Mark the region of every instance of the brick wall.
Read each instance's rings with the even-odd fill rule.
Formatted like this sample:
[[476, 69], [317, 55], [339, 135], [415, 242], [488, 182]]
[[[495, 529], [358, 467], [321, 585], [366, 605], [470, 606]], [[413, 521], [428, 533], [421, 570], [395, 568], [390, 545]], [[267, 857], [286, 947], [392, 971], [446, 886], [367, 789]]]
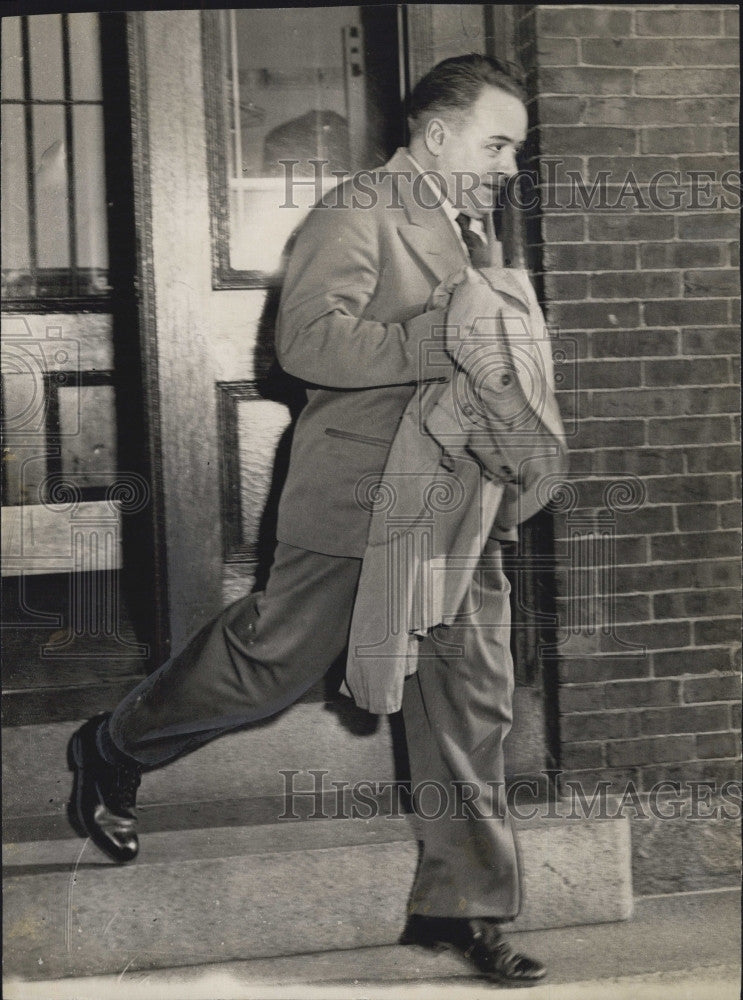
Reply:
[[[536, 6], [517, 7], [517, 40], [531, 91], [530, 168], [542, 171], [541, 207], [528, 221], [549, 322], [578, 353], [574, 378], [568, 369], [561, 392], [562, 409], [572, 428], [571, 496], [557, 499], [558, 601], [560, 620], [558, 657], [561, 764], [572, 778], [631, 780], [646, 791], [661, 778], [727, 780], [738, 776], [740, 717], [737, 657], [739, 634], [739, 354], [738, 215], [731, 177], [721, 184], [723, 172], [737, 169], [738, 11], [730, 6]], [[604, 203], [570, 202], [570, 170], [589, 186], [607, 171]], [[599, 564], [609, 552], [614, 576], [599, 581], [568, 567], [572, 554]], [[617, 625], [609, 635], [591, 626], [611, 612]], [[606, 486], [617, 479], [629, 482], [626, 489], [605, 500]], [[718, 179], [694, 181], [689, 171], [713, 171]], [[639, 644], [645, 651], [628, 656], [626, 643]], [[604, 602], [591, 604], [590, 595], [604, 593]], [[588, 537], [585, 542], [568, 542], [569, 534]]]

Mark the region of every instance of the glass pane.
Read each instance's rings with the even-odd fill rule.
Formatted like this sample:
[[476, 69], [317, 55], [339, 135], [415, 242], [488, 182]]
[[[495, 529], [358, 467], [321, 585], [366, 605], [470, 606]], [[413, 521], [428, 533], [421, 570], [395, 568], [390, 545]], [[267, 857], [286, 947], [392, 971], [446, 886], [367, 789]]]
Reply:
[[[383, 117], [376, 105], [381, 92], [376, 79], [368, 79], [365, 62], [370, 61], [390, 81], [398, 71], [398, 54], [389, 34], [383, 59], [365, 50], [362, 8], [353, 6], [223, 11], [222, 18], [224, 45], [223, 99], [225, 108], [230, 229], [230, 264], [233, 269], [277, 273], [286, 243], [313, 203], [346, 172], [383, 163], [388, 152], [382, 139]], [[281, 163], [282, 159], [296, 161], [290, 168]]]
[[38, 106], [33, 108], [34, 140], [34, 163], [36, 190], [36, 213], [39, 268], [66, 268], [70, 267], [68, 239], [66, 147], [64, 121], [64, 108], [56, 106]]
[[61, 33], [61, 15], [54, 15], [34, 15], [29, 17], [29, 29], [31, 64], [31, 90], [33, 99], [64, 99], [63, 84], [62, 40]]
[[70, 50], [72, 73], [72, 100], [98, 100], [102, 99], [99, 20], [98, 15], [93, 13], [72, 13], [68, 18], [70, 37]]
[[2, 159], [1, 163], [2, 177], [2, 236], [1, 251], [3, 271], [3, 293], [7, 295], [21, 295], [27, 283], [27, 270], [30, 264], [29, 251], [24, 112], [20, 106], [9, 105], [2, 108]]
[[115, 400], [113, 387], [106, 385], [64, 388], [58, 390], [59, 422], [59, 431], [62, 444], [61, 459], [62, 475], [70, 474], [76, 484], [84, 489], [103, 486], [111, 482], [116, 477], [117, 461], [115, 424]]
[[242, 540], [245, 546], [255, 545], [258, 539], [260, 523], [271, 484], [273, 457], [280, 438], [291, 420], [288, 408], [281, 403], [269, 400], [243, 400], [238, 403], [238, 428]]
[[84, 271], [81, 275], [81, 292], [86, 295], [106, 291], [108, 262], [104, 160], [103, 110], [99, 105], [84, 105], [73, 108], [74, 159], [77, 244], [78, 266]]
[[21, 99], [23, 95], [21, 43], [20, 36], [20, 17], [8, 17], [3, 19], [2, 24], [1, 88], [3, 99]]

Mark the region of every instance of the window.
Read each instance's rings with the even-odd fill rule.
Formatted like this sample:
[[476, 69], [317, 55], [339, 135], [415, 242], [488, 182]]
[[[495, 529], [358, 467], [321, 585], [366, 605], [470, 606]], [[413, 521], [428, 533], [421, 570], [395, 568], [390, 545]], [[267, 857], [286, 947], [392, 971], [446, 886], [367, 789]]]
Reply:
[[109, 293], [104, 156], [103, 100], [99, 19], [96, 14], [74, 13], [3, 18], [2, 39], [2, 289], [4, 301], [99, 299]]
[[286, 245], [313, 203], [343, 175], [362, 167], [382, 165], [403, 137], [399, 67], [397, 13], [395, 6], [375, 5], [371, 11], [360, 6], [215, 11], [204, 14], [207, 120], [209, 135], [215, 287], [259, 287], [279, 282]]

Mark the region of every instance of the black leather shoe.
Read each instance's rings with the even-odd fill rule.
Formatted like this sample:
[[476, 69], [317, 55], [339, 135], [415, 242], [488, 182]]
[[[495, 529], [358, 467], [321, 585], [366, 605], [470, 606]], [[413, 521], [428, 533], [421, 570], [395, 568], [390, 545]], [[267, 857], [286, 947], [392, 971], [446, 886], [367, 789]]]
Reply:
[[102, 714], [91, 719], [72, 735], [68, 748], [68, 763], [74, 774], [73, 792], [68, 807], [68, 814], [72, 827], [82, 836], [89, 836], [98, 847], [113, 860], [122, 864], [135, 859], [139, 848], [137, 833], [136, 793], [141, 777], [139, 768], [122, 764], [112, 765], [101, 756], [96, 740], [96, 734], [101, 723], [109, 716]]
[[542, 964], [528, 957], [515, 952], [500, 931], [498, 923], [489, 918], [454, 918], [430, 917], [414, 914], [410, 918], [401, 940], [401, 944], [417, 944], [432, 948], [454, 948], [462, 953], [478, 971], [492, 981], [511, 987], [523, 987], [535, 985], [546, 976], [546, 969]]

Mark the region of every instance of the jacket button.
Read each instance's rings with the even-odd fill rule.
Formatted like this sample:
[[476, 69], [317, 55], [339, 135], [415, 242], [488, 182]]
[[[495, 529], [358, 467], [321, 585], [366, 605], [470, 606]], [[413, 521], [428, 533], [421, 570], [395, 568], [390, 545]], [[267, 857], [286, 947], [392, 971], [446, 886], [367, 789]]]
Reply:
[[471, 416], [473, 414], [474, 410], [472, 406], [470, 405], [465, 405], [462, 409], [464, 414], [467, 416]]
[[501, 377], [501, 381], [502, 385], [507, 386], [511, 384], [511, 377], [509, 374], [505, 374]]
[[502, 466], [501, 471], [502, 473], [507, 479], [512, 480], [514, 479], [514, 472], [512, 468], [508, 466]]

